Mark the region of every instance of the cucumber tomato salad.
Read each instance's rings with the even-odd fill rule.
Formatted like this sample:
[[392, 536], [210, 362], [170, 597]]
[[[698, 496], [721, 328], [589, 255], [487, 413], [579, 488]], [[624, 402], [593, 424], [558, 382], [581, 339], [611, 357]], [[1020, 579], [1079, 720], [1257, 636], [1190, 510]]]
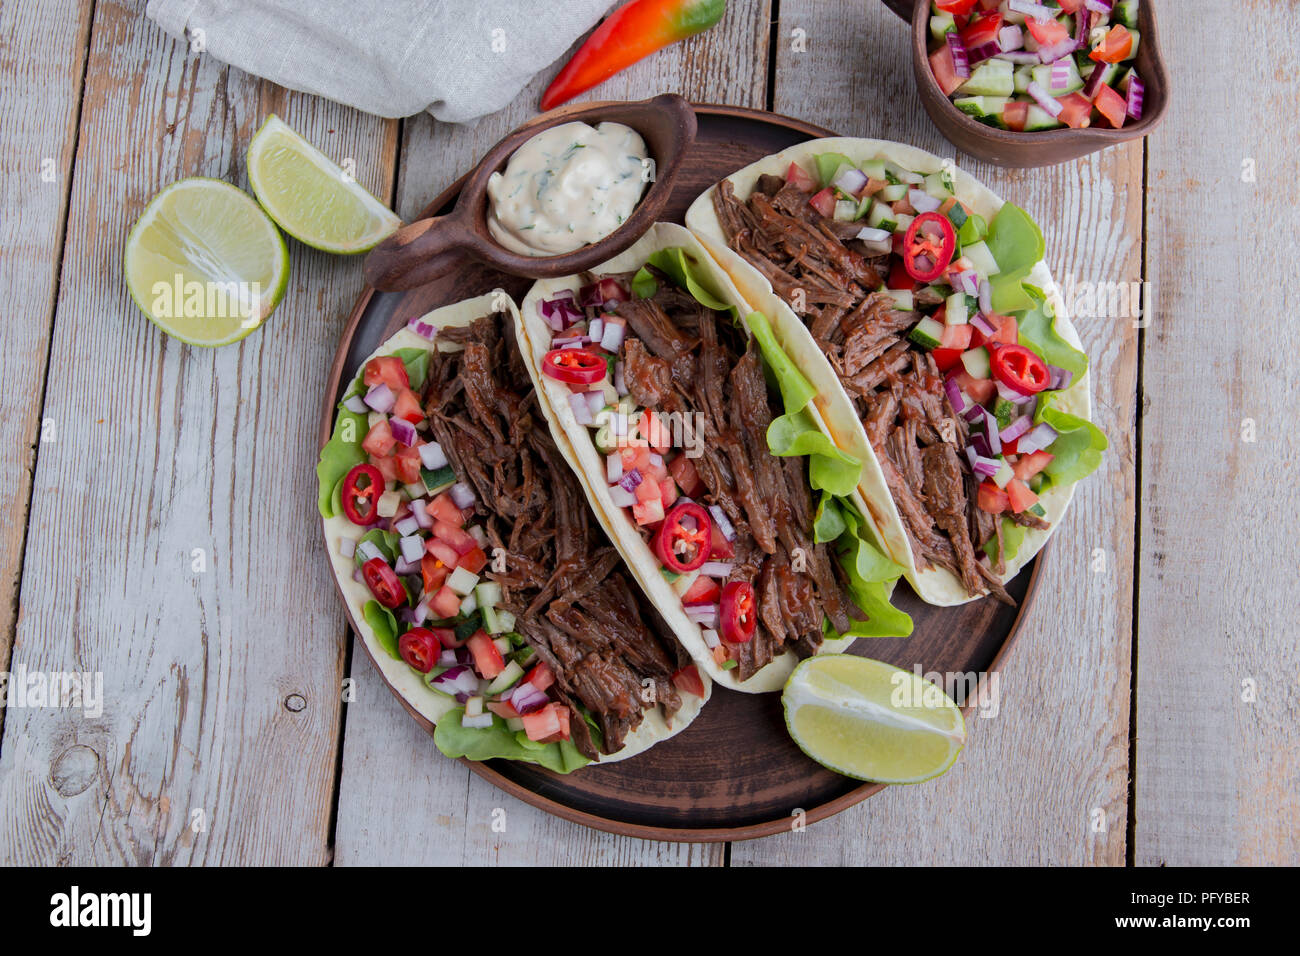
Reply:
[[932, 38], [930, 62], [936, 81], [957, 108], [983, 123], [1015, 131], [1037, 131], [1068, 127], [1078, 129], [1097, 123], [1116, 129], [1142, 118], [1145, 89], [1134, 65], [1141, 39], [1138, 26], [1139, 0], [933, 0], [930, 28]]

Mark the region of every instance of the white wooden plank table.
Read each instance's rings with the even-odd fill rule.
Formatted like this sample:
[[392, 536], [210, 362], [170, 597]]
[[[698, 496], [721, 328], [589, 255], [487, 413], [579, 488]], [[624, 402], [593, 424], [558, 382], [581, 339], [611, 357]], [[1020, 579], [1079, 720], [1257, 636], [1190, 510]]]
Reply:
[[[1300, 214], [1283, 192], [1300, 174], [1300, 146], [1287, 134], [1300, 52], [1286, 43], [1287, 5], [1255, 4], [1244, 31], [1191, 31], [1219, 8], [1208, 0], [1158, 1], [1176, 94], [1166, 122], [1154, 137], [1048, 170], [997, 170], [956, 152], [927, 120], [912, 86], [905, 29], [882, 5], [860, 0], [734, 0], [718, 28], [636, 65], [585, 98], [638, 98], [671, 89], [698, 101], [771, 108], [849, 134], [903, 140], [952, 158], [1042, 223], [1055, 276], [1065, 287], [1147, 282], [1144, 316], [1074, 310], [1090, 356], [1097, 418], [1113, 442], [1101, 471], [1085, 481], [1039, 578], [1043, 592], [1001, 677], [998, 716], [974, 722], [966, 753], [947, 776], [919, 788], [894, 788], [804, 832], [728, 846], [651, 843], [587, 830], [519, 803], [437, 753], [351, 644], [317, 541], [311, 476], [322, 379], [361, 281], [360, 264], [291, 245], [293, 275], [286, 299], [264, 330], [225, 350], [190, 349], [163, 336], [133, 308], [119, 274], [126, 231], [155, 191], [184, 175], [213, 175], [247, 187], [243, 150], [263, 118], [274, 111], [336, 159], [353, 158], [361, 181], [409, 220], [505, 132], [533, 114], [552, 67], [502, 112], [468, 126], [380, 119], [249, 77], [164, 36], [132, 2], [22, 2], [0, 5], [4, 198], [0, 259], [10, 313], [0, 330], [3, 381], [0, 565], [0, 670], [104, 672], [104, 714], [91, 720], [58, 709], [0, 709], [0, 864], [534, 864], [698, 865], [1024, 863], [1125, 865], [1300, 862], [1299, 670], [1291, 609], [1297, 602], [1295, 370], [1298, 265], [1290, 253]], [[341, 703], [343, 678], [352, 677], [356, 700]]]

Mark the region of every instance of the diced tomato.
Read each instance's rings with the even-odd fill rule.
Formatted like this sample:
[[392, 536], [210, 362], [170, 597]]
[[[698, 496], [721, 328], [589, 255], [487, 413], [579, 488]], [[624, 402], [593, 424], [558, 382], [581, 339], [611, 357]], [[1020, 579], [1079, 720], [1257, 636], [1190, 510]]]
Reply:
[[939, 11], [955, 15], [967, 15], [973, 10], [976, 4], [976, 0], [935, 0], [935, 5]]
[[366, 365], [363, 375], [363, 383], [368, 387], [383, 383], [395, 392], [410, 388], [409, 378], [403, 361], [398, 356], [385, 356], [371, 359]]
[[477, 541], [458, 524], [454, 524], [441, 520], [435, 520], [431, 530], [434, 537], [440, 539], [454, 549], [458, 555], [463, 555], [478, 547]]
[[635, 469], [643, 471], [650, 465], [650, 449], [640, 442], [623, 446], [619, 451], [624, 473]]
[[471, 573], [477, 574], [487, 565], [487, 557], [485, 551], [480, 547], [476, 546], [472, 550], [461, 556], [457, 566], [462, 568]]
[[951, 47], [945, 43], [929, 56], [930, 65], [936, 81], [945, 96], [951, 96], [965, 81], [958, 77]]
[[505, 668], [504, 659], [488, 634], [482, 630], [478, 630], [469, 639], [466, 645], [473, 656], [475, 669], [481, 678], [492, 679], [498, 676]]
[[460, 557], [451, 545], [436, 538], [431, 538], [426, 541], [425, 546], [426, 553], [439, 561], [450, 570], [456, 568]]
[[395, 459], [392, 457], [378, 457], [372, 455], [368, 462], [377, 469], [386, 483], [396, 481], [397, 475], [397, 468]]
[[646, 410], [642, 415], [638, 424], [638, 431], [645, 439], [648, 445], [661, 455], [671, 446], [671, 433], [656, 413]]
[[1064, 24], [1057, 20], [1049, 20], [1042, 23], [1031, 16], [1026, 18], [1026, 25], [1030, 33], [1041, 46], [1053, 46], [1067, 39], [1071, 36], [1070, 32]]
[[892, 204], [891, 209], [895, 214], [899, 215], [916, 216], [918, 211], [912, 205], [907, 197], [905, 197], [896, 201]]
[[809, 204], [823, 216], [829, 218], [833, 217], [836, 199], [835, 195], [835, 191], [832, 187], [828, 187], [813, 195], [809, 200]]
[[665, 513], [661, 499], [656, 498], [652, 500], [639, 502], [633, 506], [633, 515], [638, 525], [651, 525], [663, 520]]
[[968, 49], [977, 47], [996, 41], [1002, 25], [1002, 17], [1000, 13], [987, 11], [972, 19], [969, 25], [961, 33], [961, 37]]
[[454, 618], [459, 612], [461, 601], [461, 596], [444, 584], [427, 603], [433, 616], [439, 619], [447, 619]]
[[696, 497], [700, 494], [704, 487], [693, 459], [683, 453], [678, 455], [668, 466], [669, 472], [676, 483], [683, 493], [689, 497]]
[[733, 542], [727, 540], [720, 528], [716, 520], [712, 523], [710, 559], [720, 558], [725, 559], [734, 557], [735, 551]]
[[681, 691], [702, 698], [705, 694], [704, 684], [696, 665], [691, 664], [675, 672], [671, 679], [673, 684]]
[[716, 580], [700, 574], [682, 597], [682, 604], [712, 604], [718, 601], [721, 590], [720, 586]]
[[1127, 102], [1125, 98], [1109, 86], [1103, 84], [1095, 97], [1094, 104], [1109, 126], [1118, 129], [1124, 125], [1127, 115]]
[[1002, 514], [1007, 510], [1009, 502], [1007, 493], [1000, 489], [990, 480], [984, 480], [978, 490], [977, 504], [980, 509], [992, 514]]
[[915, 279], [907, 272], [905, 264], [901, 257], [895, 257], [892, 264], [891, 271], [886, 287], [891, 290], [913, 290], [917, 284]]
[[1018, 454], [1018, 444], [1019, 438], [1008, 441], [1002, 440], [1002, 453], [1004, 457], [1014, 456]]
[[420, 481], [422, 462], [418, 447], [414, 446], [401, 446], [397, 453], [392, 459], [395, 463], [396, 477], [403, 484], [412, 484]]
[[376, 422], [368, 431], [362, 442], [362, 449], [369, 455], [376, 457], [385, 457], [391, 453], [396, 444], [396, 440], [393, 436], [390, 425], [387, 419], [383, 419]]
[[1000, 8], [1002, 0], [979, 0], [979, 6], [982, 11], [992, 11]]
[[966, 350], [970, 345], [973, 329], [969, 323], [959, 325], [946, 325], [940, 340], [940, 347], [945, 349]]
[[679, 497], [679, 492], [677, 486], [674, 481], [666, 478], [659, 482], [662, 505], [666, 514]]
[[786, 181], [795, 185], [802, 191], [806, 193], [816, 191], [818, 184], [818, 180], [793, 161], [787, 168]]
[[975, 379], [963, 368], [955, 377], [959, 387], [974, 401], [978, 404], [986, 404], [996, 393], [996, 383], [991, 379]]
[[421, 559], [421, 571], [423, 583], [423, 589], [426, 594], [435, 593], [444, 583], [451, 569], [427, 552]]
[[1038, 502], [1038, 496], [1027, 487], [1021, 480], [1013, 478], [1007, 485], [1006, 492], [1010, 509], [1017, 513], [1026, 511]]
[[936, 348], [930, 353], [941, 373], [946, 373], [958, 365], [964, 349], [960, 348]]
[[408, 387], [398, 392], [396, 401], [392, 411], [393, 416], [415, 424], [423, 420], [424, 416], [418, 396]]
[[1027, 121], [1030, 102], [1024, 101], [1009, 100], [1005, 105], [1003, 111], [1003, 121], [1009, 130], [1020, 132], [1024, 131]]
[[571, 712], [569, 707], [556, 704], [556, 716], [559, 722], [560, 728], [558, 732], [547, 739], [547, 742], [556, 742], [570, 739], [570, 724]]
[[531, 740], [539, 742], [561, 731], [561, 723], [557, 711], [559, 707], [553, 702], [539, 709], [521, 717], [527, 737]]
[[991, 343], [1012, 344], [1018, 344], [1019, 334], [1018, 324], [1014, 316], [1006, 316], [994, 313], [983, 317], [995, 328], [994, 336], [988, 337], [977, 328], [973, 329], [970, 347], [977, 348]]
[[430, 628], [444, 648], [452, 649], [463, 645], [465, 641], [457, 641], [454, 629], [450, 628], [435, 628]]
[[539, 691], [546, 691], [555, 681], [554, 673], [546, 662], [542, 661], [532, 668], [524, 677], [524, 681], [530, 684]]
[[1115, 63], [1124, 60], [1131, 52], [1133, 44], [1133, 35], [1123, 24], [1115, 24], [1106, 35], [1103, 42], [1090, 51], [1089, 57], [1099, 63]]
[[661, 493], [659, 489], [659, 483], [654, 479], [650, 477], [643, 477], [643, 480], [637, 485], [634, 493], [639, 502], [644, 502], [661, 499]]
[[640, 469], [643, 478], [650, 479], [660, 485], [670, 483], [668, 466], [662, 461], [662, 456], [658, 456], [660, 460], [656, 463], [653, 459]]
[[1087, 128], [1091, 122], [1092, 103], [1078, 91], [1059, 98], [1058, 102], [1062, 107], [1062, 111], [1057, 119], [1071, 128], [1078, 129]]
[[1064, 12], [1072, 14], [1076, 13], [1084, 6], [1084, 0], [1058, 0], [1059, 5]]
[[505, 719], [514, 719], [520, 716], [518, 712], [509, 700], [503, 700], [501, 701], [488, 701], [485, 705], [489, 711]]
[[427, 506], [427, 513], [437, 521], [441, 521], [460, 527], [464, 522], [464, 516], [461, 510], [455, 504], [448, 493], [444, 492], [435, 497]]
[[714, 660], [717, 665], [721, 666], [725, 664], [728, 658], [726, 647], [720, 643], [711, 649], [712, 655]]
[[1048, 452], [1040, 450], [1019, 459], [1013, 467], [1015, 478], [1021, 481], [1027, 481], [1035, 475], [1043, 471], [1055, 456]]

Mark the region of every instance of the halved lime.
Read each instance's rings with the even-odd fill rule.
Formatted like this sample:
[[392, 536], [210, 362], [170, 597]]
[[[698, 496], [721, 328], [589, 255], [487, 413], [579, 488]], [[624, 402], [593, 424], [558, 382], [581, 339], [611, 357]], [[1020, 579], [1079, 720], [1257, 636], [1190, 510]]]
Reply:
[[240, 340], [261, 324], [282, 299], [290, 273], [286, 241], [251, 196], [223, 181], [206, 178], [189, 178], [168, 186], [152, 199], [128, 235], [123, 264], [130, 293], [143, 312], [166, 332], [192, 345], [217, 346]]
[[941, 689], [917, 675], [874, 660], [848, 655], [823, 655], [801, 661], [788, 679], [782, 697], [788, 731], [800, 748], [814, 760], [839, 773], [859, 779], [895, 784], [920, 782], [942, 774], [954, 763], [965, 742], [964, 720], [960, 710]]
[[248, 149], [248, 171], [251, 187], [260, 204], [283, 230], [305, 244], [331, 253], [357, 254], [372, 248], [401, 225], [401, 220], [361, 186], [356, 180], [272, 113], [254, 137]]

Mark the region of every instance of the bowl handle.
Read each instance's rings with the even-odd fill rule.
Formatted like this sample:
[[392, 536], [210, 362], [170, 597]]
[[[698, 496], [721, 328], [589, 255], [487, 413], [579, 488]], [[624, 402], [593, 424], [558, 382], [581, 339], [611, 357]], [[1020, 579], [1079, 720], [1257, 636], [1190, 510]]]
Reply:
[[377, 246], [366, 256], [364, 272], [367, 283], [382, 291], [405, 291], [435, 280], [452, 272], [463, 265], [467, 257], [467, 246], [473, 245], [461, 217], [455, 210], [449, 215], [420, 220], [400, 229]]
[[911, 23], [916, 6], [911, 0], [883, 0], [886, 6], [906, 22]]

